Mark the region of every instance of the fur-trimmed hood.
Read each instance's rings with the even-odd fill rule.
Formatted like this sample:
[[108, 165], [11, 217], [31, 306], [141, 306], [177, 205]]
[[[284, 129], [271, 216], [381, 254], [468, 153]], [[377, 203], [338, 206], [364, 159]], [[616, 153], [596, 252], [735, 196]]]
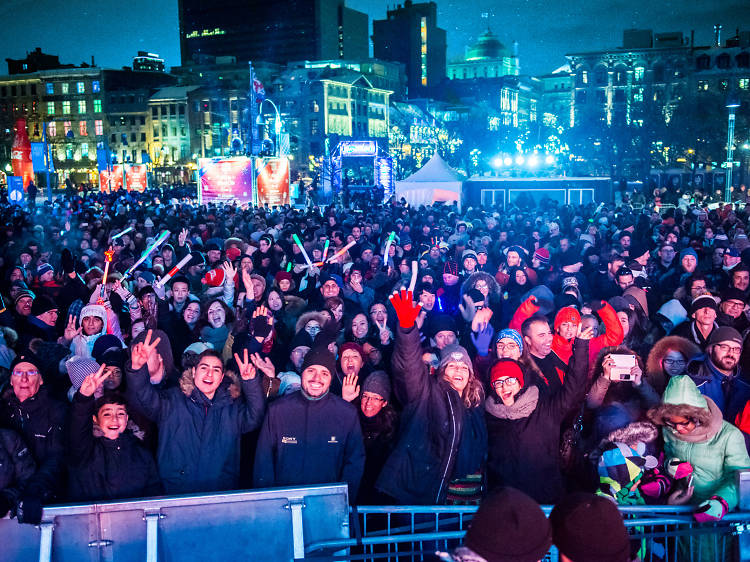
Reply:
[[[224, 374], [224, 378], [219, 386], [219, 389], [226, 386], [228, 387], [228, 394], [233, 401], [241, 396], [241, 389], [239, 376], [233, 369], [225, 369]], [[189, 398], [195, 388], [193, 372], [193, 368], [184, 370], [180, 379], [179, 386], [183, 393]]]
[[479, 271], [472, 274], [462, 283], [460, 291], [462, 299], [467, 292], [473, 288], [477, 281], [482, 280], [486, 282], [489, 289], [489, 298], [492, 300], [496, 300], [500, 299], [501, 293], [501, 287], [493, 276], [483, 271]]
[[658, 340], [653, 346], [648, 356], [646, 363], [645, 376], [647, 380], [658, 392], [662, 393], [669, 382], [662, 366], [662, 362], [666, 355], [670, 351], [679, 351], [686, 359], [686, 365], [693, 358], [701, 354], [700, 348], [695, 344], [689, 340], [680, 336], [670, 335]]
[[304, 328], [307, 323], [312, 320], [316, 320], [319, 324], [321, 329], [324, 327], [330, 318], [327, 314], [321, 311], [309, 311], [301, 314], [296, 323], [295, 328], [295, 333], [299, 332], [300, 330]]
[[658, 436], [658, 428], [653, 424], [646, 421], [640, 421], [631, 423], [624, 427], [615, 430], [608, 434], [605, 440], [609, 442], [615, 442], [624, 443], [633, 448], [633, 445], [639, 442], [650, 443], [656, 440]]
[[690, 377], [686, 375], [681, 375], [670, 379], [662, 399], [662, 404], [649, 410], [648, 417], [653, 423], [664, 426], [667, 417], [678, 416], [695, 419], [698, 425], [692, 433], [687, 435], [682, 435], [672, 432], [675, 438], [685, 441], [705, 441], [714, 436], [721, 428], [723, 421], [721, 413], [711, 399], [702, 395]]

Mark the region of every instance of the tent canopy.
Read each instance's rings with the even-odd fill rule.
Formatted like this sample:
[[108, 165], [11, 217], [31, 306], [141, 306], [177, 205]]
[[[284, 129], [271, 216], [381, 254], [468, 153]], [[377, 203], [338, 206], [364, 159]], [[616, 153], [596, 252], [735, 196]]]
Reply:
[[399, 198], [403, 197], [411, 206], [428, 205], [440, 201], [450, 202], [455, 201], [460, 205], [461, 193], [464, 178], [461, 174], [454, 170], [435, 152], [428, 162], [420, 169], [404, 180], [396, 182], [396, 196]]

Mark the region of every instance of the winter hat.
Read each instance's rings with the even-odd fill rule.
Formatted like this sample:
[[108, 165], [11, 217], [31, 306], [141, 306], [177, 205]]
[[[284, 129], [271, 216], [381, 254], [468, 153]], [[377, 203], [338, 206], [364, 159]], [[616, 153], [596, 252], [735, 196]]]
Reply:
[[103, 305], [93, 304], [88, 304], [81, 309], [80, 320], [82, 320], [87, 317], [95, 317], [99, 318], [103, 321], [105, 329], [107, 324], [107, 316], [105, 307]]
[[518, 362], [514, 360], [505, 358], [507, 359], [501, 359], [492, 366], [490, 379], [491, 387], [500, 377], [513, 377], [518, 379], [520, 386], [524, 387], [524, 377], [523, 372]]
[[692, 248], [689, 247], [684, 249], [680, 252], [679, 258], [681, 262], [684, 257], [689, 255], [694, 257], [697, 262], [698, 258], [698, 255], [696, 251]]
[[498, 332], [496, 339], [496, 343], [501, 339], [505, 338], [513, 340], [518, 346], [521, 353], [523, 353], [523, 339], [521, 335], [517, 330], [507, 328]]
[[340, 275], [327, 273], [320, 274], [320, 284], [321, 286], [328, 281], [333, 280], [341, 289], [344, 285], [343, 280]]
[[639, 287], [633, 286], [629, 286], [623, 293], [623, 297], [630, 303], [640, 308], [647, 318], [649, 315], [649, 311], [646, 291]]
[[687, 319], [687, 312], [678, 299], [671, 299], [661, 306], [657, 312], [671, 322], [674, 327], [678, 325]]
[[581, 317], [579, 311], [572, 307], [568, 306], [559, 310], [555, 317], [554, 324], [555, 331], [559, 328], [561, 324], [566, 322], [570, 322], [574, 324], [581, 324]]
[[365, 392], [371, 392], [380, 396], [386, 401], [390, 400], [391, 388], [390, 380], [386, 372], [379, 370], [371, 373], [365, 380], [362, 385], [362, 395]]
[[515, 489], [506, 487], [498, 489], [483, 500], [473, 518], [465, 537], [465, 545], [489, 562], [524, 562], [542, 560], [552, 544], [551, 525], [541, 508], [534, 500], [522, 492]]
[[[721, 294], [721, 300], [724, 301], [733, 300], [737, 300], [745, 303], [745, 297], [744, 292], [734, 287], [727, 287]], [[33, 307], [32, 310], [33, 313]]]
[[276, 283], [278, 283], [283, 280], [286, 280], [290, 282], [293, 280], [292, 275], [290, 272], [282, 271], [278, 271], [275, 275], [274, 279], [275, 279]]
[[614, 296], [609, 299], [608, 302], [613, 309], [617, 312], [624, 311], [630, 309], [630, 305], [628, 301], [625, 297], [621, 296]]
[[443, 274], [450, 274], [458, 277], [458, 264], [452, 260], [447, 260], [444, 265]]
[[75, 355], [66, 361], [66, 368], [72, 385], [76, 390], [80, 388], [85, 378], [89, 375], [97, 372], [100, 366], [94, 359]]
[[347, 342], [342, 344], [339, 350], [339, 358], [340, 360], [343, 356], [344, 351], [353, 350], [359, 354], [364, 362], [365, 354], [362, 346], [357, 343], [353, 342]]
[[456, 327], [454, 318], [446, 314], [438, 314], [433, 316], [429, 321], [429, 328], [428, 332], [432, 338], [439, 332], [444, 331], [449, 331], [456, 332]]
[[59, 306], [49, 297], [45, 295], [41, 295], [32, 301], [31, 314], [34, 316], [38, 316], [52, 310], [58, 310]]
[[16, 296], [14, 300], [14, 302], [17, 306], [18, 303], [22, 298], [29, 297], [32, 299], [36, 298], [35, 294], [31, 291], [27, 289], [22, 289], [24, 290], [19, 291]]
[[743, 344], [743, 339], [740, 333], [735, 329], [729, 326], [722, 326], [713, 331], [708, 341], [708, 345], [713, 345], [725, 342], [734, 342], [742, 346]]
[[48, 263], [43, 263], [38, 266], [37, 271], [36, 270], [37, 277], [41, 277], [43, 275], [48, 272], [54, 272], [53, 266]]
[[224, 282], [225, 273], [223, 269], [217, 268], [207, 272], [204, 277], [201, 281], [202, 283], [211, 287], [217, 287], [221, 286]]
[[313, 340], [309, 333], [303, 329], [296, 333], [289, 344], [288, 349], [291, 351], [299, 347], [313, 348]]
[[561, 267], [573, 265], [582, 262], [582, 257], [577, 253], [572, 250], [568, 250], [560, 255], [560, 265]]
[[193, 353], [199, 355], [205, 351], [212, 349], [214, 349], [213, 344], [209, 342], [194, 342], [185, 348], [184, 353]]
[[719, 310], [718, 309], [716, 299], [710, 295], [700, 295], [694, 299], [691, 303], [690, 314], [694, 314], [702, 308], [710, 308], [715, 311]]
[[21, 353], [14, 358], [10, 365], [9, 370], [12, 373], [15, 367], [19, 364], [23, 362], [29, 363], [35, 366], [41, 373], [41, 367], [40, 369], [41, 362], [39, 358], [34, 353], [30, 351], [25, 352]]
[[533, 257], [539, 261], [543, 265], [549, 265], [550, 261], [550, 255], [549, 251], [545, 248], [538, 248], [535, 252]]
[[462, 256], [462, 262], [468, 258], [475, 259], [473, 260], [478, 261], [477, 254], [474, 250], [470, 249], [468, 249], [463, 251]]
[[120, 339], [116, 336], [112, 334], [106, 334], [98, 337], [92, 349], [92, 357], [99, 363], [106, 362], [101, 359], [108, 352], [113, 350], [115, 351], [119, 351], [123, 349], [123, 345]]
[[457, 362], [464, 363], [469, 369], [471, 376], [475, 375], [474, 374], [473, 364], [471, 358], [465, 348], [456, 344], [445, 346], [441, 353], [441, 360], [439, 365], [439, 369], [443, 369], [451, 362]]
[[330, 373], [332, 377], [336, 375], [337, 371], [336, 364], [336, 360], [333, 354], [325, 347], [318, 347], [311, 350], [306, 354], [302, 364], [301, 371], [304, 372], [309, 367], [315, 365], [321, 366], [327, 369]]
[[226, 256], [228, 260], [233, 261], [237, 260], [240, 257], [242, 253], [241, 249], [237, 247], [234, 246], [230, 247], [226, 250]]
[[152, 272], [148, 271], [144, 271], [142, 272], [138, 272], [140, 273], [136, 276], [136, 280], [138, 278], [142, 278], [148, 285], [153, 284], [156, 278], [154, 274]]

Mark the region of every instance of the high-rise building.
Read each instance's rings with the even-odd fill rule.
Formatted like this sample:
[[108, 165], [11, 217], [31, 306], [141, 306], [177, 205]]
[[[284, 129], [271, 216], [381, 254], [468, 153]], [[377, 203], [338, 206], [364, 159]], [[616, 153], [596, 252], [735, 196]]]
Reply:
[[203, 56], [235, 56], [238, 62], [263, 61], [283, 64], [292, 61], [344, 58], [367, 58], [369, 51], [367, 14], [346, 7], [343, 0], [280, 0], [272, 3], [267, 0], [179, 0], [179, 28], [182, 65], [187, 65]]
[[427, 95], [430, 88], [439, 84], [446, 76], [446, 30], [437, 27], [437, 5], [433, 2], [413, 4], [411, 0], [406, 0], [404, 4], [387, 11], [387, 19], [373, 21], [373, 42], [375, 58], [403, 63], [406, 69], [409, 97], [421, 97]]

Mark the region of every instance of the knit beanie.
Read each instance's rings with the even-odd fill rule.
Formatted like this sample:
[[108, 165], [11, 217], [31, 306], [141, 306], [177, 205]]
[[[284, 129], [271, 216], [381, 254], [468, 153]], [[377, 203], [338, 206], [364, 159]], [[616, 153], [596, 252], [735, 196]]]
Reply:
[[710, 308], [714, 310], [714, 311], [718, 311], [718, 306], [715, 298], [710, 295], [701, 295], [695, 298], [691, 303], [690, 314], [693, 314], [702, 308]]
[[475, 375], [474, 374], [473, 364], [471, 358], [465, 348], [456, 344], [445, 346], [441, 353], [441, 360], [438, 368], [442, 370], [451, 362], [458, 362], [463, 363], [468, 366], [471, 376]]
[[492, 366], [490, 380], [492, 386], [500, 377], [512, 377], [517, 378], [521, 387], [524, 387], [524, 377], [523, 372], [518, 362], [508, 358], [501, 359]]
[[31, 291], [27, 289], [22, 289], [24, 290], [19, 291], [16, 296], [13, 302], [17, 305], [19, 301], [23, 298], [28, 297], [32, 299], [36, 298], [35, 294]]
[[555, 331], [559, 328], [562, 323], [569, 322], [576, 324], [581, 324], [581, 317], [579, 312], [574, 308], [568, 306], [560, 309], [555, 317], [554, 324]]
[[31, 351], [27, 351], [17, 355], [13, 360], [10, 365], [9, 370], [12, 373], [15, 367], [19, 364], [23, 362], [29, 363], [35, 366], [41, 373], [41, 362], [37, 356]]
[[743, 339], [741, 334], [736, 329], [729, 326], [721, 326], [713, 331], [710, 336], [708, 343], [708, 345], [713, 345], [725, 342], [733, 342], [743, 346]]
[[390, 380], [386, 372], [382, 371], [374, 371], [367, 377], [362, 385], [362, 395], [365, 392], [371, 392], [380, 396], [386, 401], [390, 400], [391, 386]]
[[32, 316], [38, 316], [52, 310], [58, 310], [59, 306], [49, 297], [45, 295], [41, 295], [34, 299], [32, 304], [31, 311]]
[[75, 355], [66, 361], [66, 368], [72, 385], [76, 390], [80, 388], [85, 378], [89, 375], [97, 372], [100, 366], [96, 361], [90, 358]]
[[552, 544], [552, 533], [550, 523], [539, 505], [531, 498], [522, 492], [512, 488], [501, 488], [484, 498], [473, 518], [465, 537], [466, 546], [490, 562], [526, 562], [543, 559]]
[[38, 266], [37, 271], [37, 277], [40, 277], [46, 273], [50, 272], [54, 272], [53, 266], [48, 263], [43, 263]]
[[333, 378], [337, 372], [335, 356], [325, 347], [318, 347], [311, 350], [306, 354], [301, 367], [301, 372], [304, 372], [308, 367], [316, 365], [326, 368], [330, 373]]
[[207, 272], [202, 280], [202, 283], [211, 287], [218, 287], [223, 284], [225, 275], [224, 270], [220, 268], [216, 268]]
[[443, 274], [450, 274], [458, 277], [458, 265], [454, 260], [449, 260], [445, 262], [444, 267]]
[[535, 252], [533, 257], [539, 261], [543, 265], [549, 265], [550, 261], [550, 255], [549, 251], [545, 248], [538, 248]]
[[518, 346], [521, 353], [523, 353], [523, 339], [520, 333], [513, 329], [506, 328], [498, 332], [497, 338], [495, 343], [500, 340], [505, 338], [510, 339], [515, 342]]
[[311, 336], [302, 328], [300, 331], [295, 334], [287, 348], [291, 351], [299, 347], [313, 348], [313, 340]]
[[680, 252], [679, 258], [681, 262], [684, 257], [689, 255], [694, 257], [697, 262], [698, 258], [697, 252], [694, 249], [689, 247], [684, 249]]
[[429, 321], [427, 333], [429, 333], [431, 338], [433, 337], [438, 333], [442, 331], [448, 331], [457, 332], [454, 318], [446, 314], [439, 314], [432, 316]]
[[621, 516], [615, 503], [608, 499], [588, 493], [580, 492], [567, 495], [555, 506], [550, 515], [554, 543], [562, 554], [577, 562], [628, 562], [630, 553], [629, 537]]
[[275, 275], [275, 281], [278, 283], [283, 280], [286, 280], [290, 282], [293, 280], [292, 275], [290, 272], [282, 271], [278, 271]]
[[347, 342], [340, 346], [339, 353], [339, 359], [343, 358], [343, 353], [348, 350], [353, 350], [359, 354], [364, 362], [365, 354], [362, 346], [357, 343], [353, 342]]

